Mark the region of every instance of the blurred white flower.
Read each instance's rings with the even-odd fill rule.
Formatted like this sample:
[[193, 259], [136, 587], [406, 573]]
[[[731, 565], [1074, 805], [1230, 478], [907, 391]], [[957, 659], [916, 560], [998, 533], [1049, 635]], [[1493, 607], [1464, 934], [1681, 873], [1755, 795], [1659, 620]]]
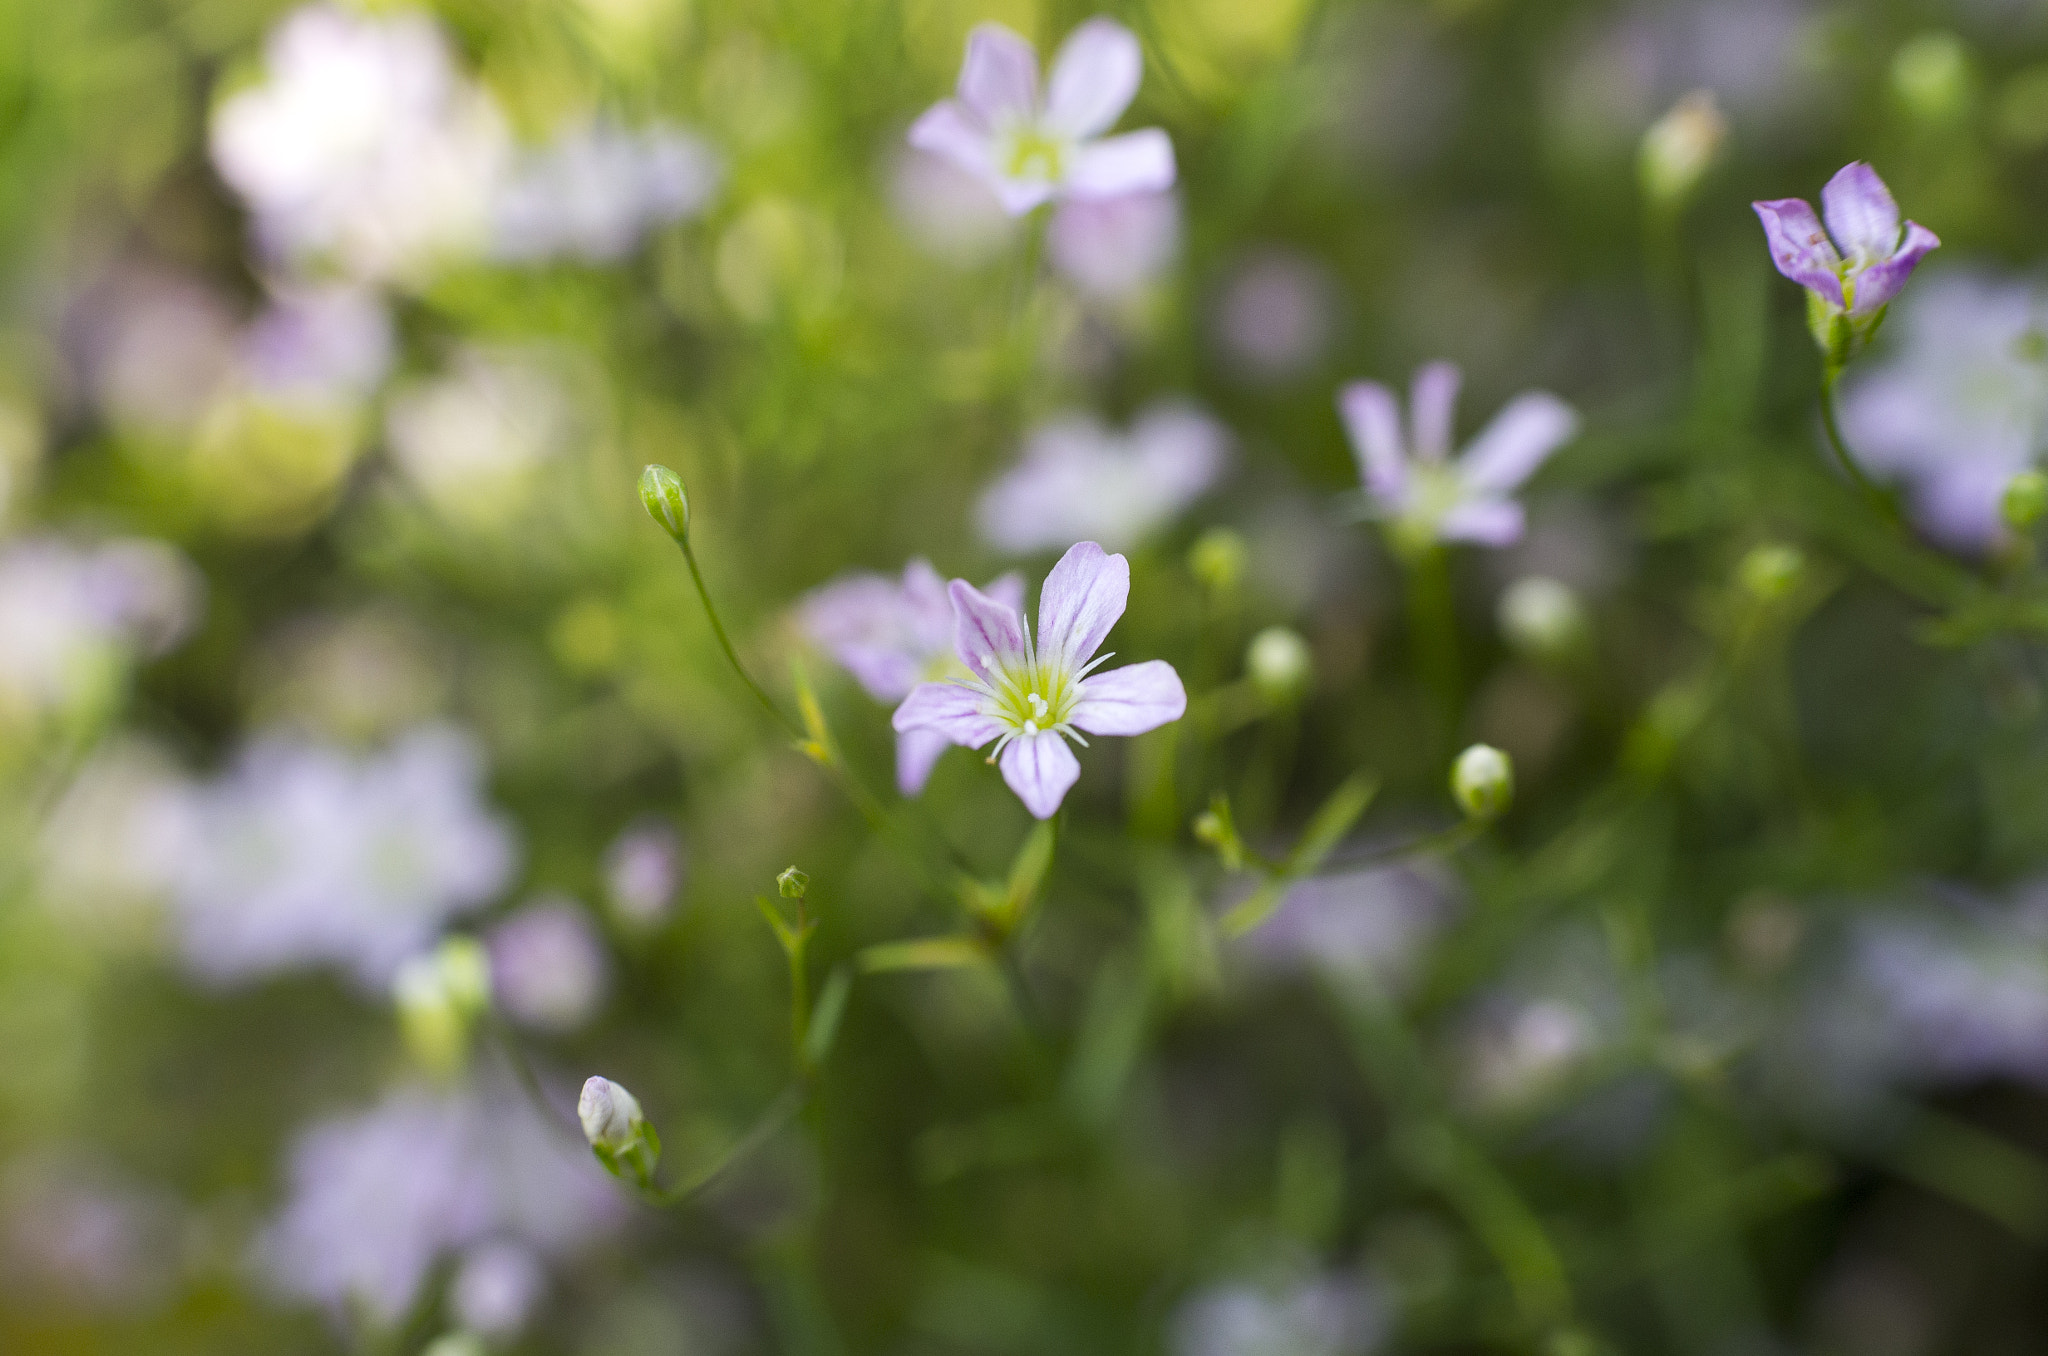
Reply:
[[203, 590], [199, 575], [179, 554], [159, 542], [135, 539], [84, 547], [47, 535], [0, 544], [0, 721], [53, 711], [95, 691], [111, 665], [136, 657], [150, 657], [169, 650], [189, 632], [199, 613]]
[[116, 937], [147, 920], [169, 891], [179, 864], [191, 849], [193, 828], [186, 782], [164, 751], [138, 738], [124, 736], [103, 744], [79, 770], [43, 822], [39, 840], [38, 894], [46, 906], [101, 939]]
[[278, 286], [269, 305], [242, 331], [238, 370], [250, 394], [274, 406], [315, 415], [351, 409], [371, 396], [391, 369], [396, 350], [392, 323], [383, 301], [368, 289], [344, 285]]
[[1212, 315], [1213, 336], [1227, 375], [1251, 382], [1276, 382], [1298, 376], [1313, 368], [1327, 350], [1335, 329], [1336, 282], [1320, 264], [1293, 252], [1269, 248], [1258, 251], [1238, 266], [1219, 294]]
[[1016, 225], [987, 184], [942, 157], [905, 147], [890, 167], [890, 199], [899, 218], [925, 252], [961, 266], [982, 262], [1000, 254], [1016, 233]]
[[2034, 284], [1981, 273], [1946, 271], [1930, 275], [1892, 304], [1889, 333], [1894, 345], [1883, 361], [1859, 365], [1844, 384], [1840, 421], [1852, 452], [1875, 473], [1907, 482], [1915, 521], [1933, 537], [1956, 548], [1984, 549], [2003, 537], [2000, 497], [2014, 474], [2035, 464], [2048, 446], [2048, 296]]
[[675, 832], [664, 824], [649, 821], [629, 826], [605, 850], [603, 866], [607, 902], [618, 920], [638, 929], [652, 928], [666, 919], [680, 886], [684, 863], [684, 852]]
[[1273, 915], [1239, 944], [1246, 958], [1261, 969], [1312, 970], [1340, 979], [1358, 978], [1379, 986], [1400, 986], [1423, 958], [1427, 947], [1448, 920], [1452, 906], [1440, 885], [1408, 866], [1379, 866], [1304, 880], [1291, 888]]
[[614, 262], [629, 255], [646, 235], [670, 223], [700, 213], [714, 194], [723, 171], [717, 156], [698, 136], [664, 123], [631, 130], [603, 120], [587, 120], [566, 127], [547, 148], [523, 154], [499, 189], [493, 206], [492, 251], [498, 258], [517, 262], [570, 256], [594, 263]]
[[435, 262], [473, 250], [484, 243], [491, 201], [507, 160], [508, 140], [502, 118], [488, 95], [454, 68], [446, 39], [433, 19], [418, 11], [369, 16], [319, 3], [296, 10], [273, 30], [266, 45], [264, 80], [225, 98], [213, 112], [211, 152], [222, 177], [249, 203], [259, 244], [283, 263], [332, 265], [358, 280], [413, 280]]
[[174, 893], [187, 965], [207, 981], [230, 982], [299, 966], [331, 964], [345, 968], [363, 987], [382, 995], [402, 961], [430, 944], [448, 918], [481, 906], [500, 891], [514, 868], [515, 840], [510, 829], [482, 800], [483, 763], [472, 740], [450, 728], [415, 729], [382, 753], [363, 757], [282, 734], [265, 737], [246, 750], [231, 771], [194, 791], [195, 848], [179, 866]]
[[1181, 210], [1176, 196], [1170, 192], [1131, 194], [1109, 199], [1065, 201], [1055, 211], [1048, 229], [1047, 246], [1052, 263], [1085, 294], [1107, 300], [1127, 299], [1165, 272], [1178, 254], [1181, 240]]
[[1390, 1315], [1378, 1287], [1355, 1278], [1328, 1276], [1268, 1286], [1246, 1281], [1225, 1283], [1193, 1295], [1179, 1306], [1172, 1321], [1172, 1350], [1176, 1356], [1364, 1356], [1380, 1347], [1388, 1332]]
[[517, 1022], [548, 1031], [568, 1031], [583, 1024], [594, 1014], [605, 996], [609, 970], [606, 950], [585, 909], [571, 899], [555, 898], [530, 903], [492, 928], [487, 939], [494, 1002]]
[[82, 290], [69, 307], [64, 324], [68, 355], [80, 379], [105, 418], [124, 431], [157, 438], [180, 438], [191, 431], [234, 370], [237, 318], [221, 295], [197, 281], [166, 271], [123, 266], [112, 269]]
[[1227, 466], [1230, 437], [1223, 424], [1190, 405], [1160, 402], [1140, 412], [1127, 434], [1119, 434], [1089, 415], [1071, 412], [1040, 425], [1028, 436], [1021, 461], [986, 489], [977, 505], [977, 523], [984, 538], [1000, 550], [1016, 554], [1062, 546], [1078, 540], [1095, 540], [1112, 552], [1131, 549], [1176, 518], [1213, 486]]
[[570, 432], [571, 412], [566, 393], [552, 365], [539, 351], [508, 348], [463, 349], [447, 375], [397, 391], [388, 405], [386, 430], [391, 452], [400, 469], [434, 507], [456, 521], [475, 527], [497, 526], [527, 504], [539, 468], [560, 451]]
[[544, 1265], [531, 1249], [505, 1240], [492, 1240], [468, 1251], [451, 1285], [451, 1303], [456, 1319], [467, 1329], [485, 1337], [502, 1341], [518, 1334], [546, 1293], [547, 1278]]
[[[543, 1259], [561, 1259], [597, 1240], [620, 1224], [624, 1205], [603, 1171], [571, 1134], [545, 1122], [529, 1101], [505, 1087], [445, 1091], [401, 1087], [367, 1110], [318, 1123], [299, 1135], [291, 1154], [288, 1200], [257, 1242], [254, 1259], [279, 1293], [345, 1313], [359, 1311], [384, 1324], [408, 1313], [429, 1273], [443, 1256], [487, 1242], [524, 1247]], [[504, 1315], [503, 1294], [485, 1295], [480, 1280], [469, 1300]]]

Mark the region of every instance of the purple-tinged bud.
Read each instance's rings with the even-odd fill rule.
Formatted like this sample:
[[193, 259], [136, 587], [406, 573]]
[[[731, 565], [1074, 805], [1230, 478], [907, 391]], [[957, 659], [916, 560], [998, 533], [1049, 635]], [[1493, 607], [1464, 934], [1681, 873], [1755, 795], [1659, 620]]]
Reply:
[[578, 1117], [586, 1137], [600, 1163], [615, 1176], [630, 1179], [645, 1191], [653, 1187], [653, 1174], [661, 1153], [659, 1137], [645, 1118], [637, 1099], [621, 1085], [594, 1075], [586, 1081], [578, 1101]]

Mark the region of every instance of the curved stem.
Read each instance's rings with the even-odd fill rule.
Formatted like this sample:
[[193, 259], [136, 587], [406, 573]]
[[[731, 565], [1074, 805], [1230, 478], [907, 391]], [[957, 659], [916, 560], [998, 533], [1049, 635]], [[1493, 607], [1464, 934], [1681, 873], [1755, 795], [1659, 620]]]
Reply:
[[1848, 448], [1840, 429], [1834, 405], [1835, 376], [1830, 375], [1823, 379], [1820, 397], [1820, 410], [1828, 444], [1840, 469], [1888, 520], [1896, 521], [1896, 514], [1889, 500], [1878, 486], [1868, 478]]
[[761, 686], [744, 668], [726, 631], [706, 586], [687, 535], [683, 534], [676, 538], [684, 556], [697, 592], [718, 643], [734, 671], [762, 706], [794, 738], [802, 742], [806, 737], [803, 731], [788, 718]]
[[790, 1084], [764, 1111], [758, 1120], [717, 1158], [695, 1174], [667, 1190], [647, 1193], [646, 1198], [650, 1204], [665, 1208], [679, 1205], [712, 1182], [778, 1132], [802, 1107], [806, 1099], [806, 1086], [800, 1081]]

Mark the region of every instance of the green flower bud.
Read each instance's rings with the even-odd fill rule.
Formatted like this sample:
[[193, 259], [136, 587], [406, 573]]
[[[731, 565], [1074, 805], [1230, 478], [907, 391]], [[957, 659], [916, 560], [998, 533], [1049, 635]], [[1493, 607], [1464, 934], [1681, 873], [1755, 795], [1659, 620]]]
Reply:
[[1512, 764], [1507, 754], [1489, 745], [1475, 744], [1460, 754], [1454, 764], [1451, 779], [1451, 788], [1455, 799], [1466, 815], [1475, 820], [1492, 820], [1504, 813], [1512, 803], [1513, 789]]
[[649, 464], [643, 471], [639, 484], [639, 493], [646, 511], [678, 542], [685, 541], [689, 528], [689, 505], [682, 480], [675, 472], [660, 464]]
[[2016, 531], [2024, 532], [2032, 528], [2048, 510], [2048, 476], [2037, 470], [2030, 469], [2016, 474], [2008, 483], [2001, 497], [2001, 512], [2005, 522]]
[[421, 1356], [488, 1356], [488, 1349], [483, 1339], [476, 1334], [466, 1331], [455, 1331], [440, 1336], [422, 1351]]
[[1727, 125], [1711, 90], [1701, 89], [1687, 94], [1644, 133], [1639, 155], [1639, 177], [1646, 199], [1660, 207], [1673, 208], [1684, 204], [1718, 156], [1727, 134]]
[[1189, 548], [1188, 563], [1191, 573], [1213, 593], [1226, 594], [1234, 591], [1241, 580], [1248, 561], [1249, 549], [1242, 535], [1229, 528], [1217, 527], [1207, 531]]
[[1528, 576], [1514, 582], [1503, 594], [1498, 605], [1498, 621], [1503, 635], [1515, 649], [1540, 658], [1554, 658], [1567, 654], [1581, 645], [1588, 628], [1583, 607], [1576, 592], [1561, 582], [1545, 576]]
[[1249, 676], [1262, 695], [1272, 702], [1283, 703], [1298, 699], [1307, 689], [1313, 676], [1313, 660], [1308, 644], [1298, 632], [1283, 626], [1274, 626], [1261, 631], [1252, 641], [1247, 653], [1246, 665]]
[[793, 865], [780, 872], [776, 878], [779, 891], [782, 898], [799, 900], [804, 898], [807, 892], [809, 881], [808, 875]]
[[1746, 554], [1738, 567], [1737, 576], [1741, 585], [1753, 598], [1763, 602], [1775, 601], [1787, 595], [1797, 584], [1805, 567], [1804, 554], [1795, 547], [1783, 544], [1770, 543], [1755, 547]]
[[476, 1020], [488, 1010], [491, 999], [488, 959], [483, 947], [472, 937], [448, 937], [431, 953], [411, 958], [400, 967], [393, 984], [393, 998], [403, 1038], [412, 1055], [431, 1072], [445, 1076], [460, 1070], [467, 1056], [470, 1034]]
[[1898, 49], [1891, 64], [1890, 79], [1894, 94], [1909, 111], [1929, 123], [1950, 122], [1968, 110], [1974, 95], [1970, 55], [1962, 39], [1952, 32], [1926, 32], [1909, 40]]

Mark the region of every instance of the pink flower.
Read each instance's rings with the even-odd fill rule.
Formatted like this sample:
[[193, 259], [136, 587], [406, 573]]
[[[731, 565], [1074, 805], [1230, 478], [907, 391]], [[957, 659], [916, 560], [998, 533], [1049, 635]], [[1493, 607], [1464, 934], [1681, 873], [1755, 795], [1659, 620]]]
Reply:
[[892, 723], [898, 732], [929, 731], [952, 743], [974, 748], [996, 741], [988, 757], [1034, 817], [1050, 818], [1080, 774], [1079, 762], [1065, 741], [1087, 744], [1081, 734], [1136, 736], [1182, 717], [1187, 704], [1183, 684], [1170, 664], [1155, 660], [1089, 676], [1104, 658], [1095, 654], [1128, 604], [1129, 566], [1124, 556], [1107, 554], [1093, 541], [1072, 546], [1048, 575], [1041, 594], [1036, 644], [1016, 608], [955, 579], [949, 589], [957, 620], [955, 646], [972, 677], [917, 685], [896, 712]]
[[1397, 549], [1412, 553], [1439, 541], [1468, 541], [1499, 548], [1521, 539], [1525, 512], [1512, 493], [1557, 449], [1577, 433], [1578, 415], [1557, 397], [1536, 390], [1514, 398], [1454, 460], [1451, 455], [1455, 401], [1462, 374], [1455, 365], [1439, 362], [1420, 368], [1413, 381], [1408, 438], [1403, 437], [1397, 396], [1378, 382], [1356, 382], [1344, 388], [1338, 400], [1374, 513], [1386, 519]]
[[1856, 161], [1840, 170], [1821, 191], [1826, 231], [1808, 203], [1800, 199], [1758, 201], [1752, 204], [1764, 226], [1774, 262], [1783, 275], [1807, 289], [1813, 305], [1810, 321], [1817, 342], [1837, 367], [1874, 333], [1884, 307], [1897, 295], [1922, 257], [1941, 243], [1931, 231], [1909, 220], [1902, 225], [1899, 210], [1887, 187], [1868, 164]]
[[[900, 582], [867, 572], [846, 575], [810, 593], [802, 604], [801, 623], [808, 636], [826, 649], [877, 701], [900, 702], [921, 682], [959, 672], [952, 650], [955, 629], [954, 610], [945, 582], [926, 560], [919, 558], [908, 563]], [[905, 795], [918, 795], [949, 741], [931, 730], [911, 730], [898, 736], [898, 786]], [[1011, 572], [987, 585], [987, 594], [1014, 609], [1022, 606], [1023, 579]]]
[[1171, 142], [1159, 128], [1104, 138], [1134, 97], [1141, 79], [1142, 57], [1137, 40], [1122, 24], [1096, 17], [1073, 31], [1054, 61], [1043, 98], [1038, 88], [1038, 56], [1030, 43], [1004, 26], [986, 22], [971, 31], [955, 98], [935, 104], [909, 130], [910, 145], [950, 160], [990, 186], [1010, 214], [1019, 216], [1054, 198], [1099, 199], [1163, 190], [1175, 182], [1175, 163]]

